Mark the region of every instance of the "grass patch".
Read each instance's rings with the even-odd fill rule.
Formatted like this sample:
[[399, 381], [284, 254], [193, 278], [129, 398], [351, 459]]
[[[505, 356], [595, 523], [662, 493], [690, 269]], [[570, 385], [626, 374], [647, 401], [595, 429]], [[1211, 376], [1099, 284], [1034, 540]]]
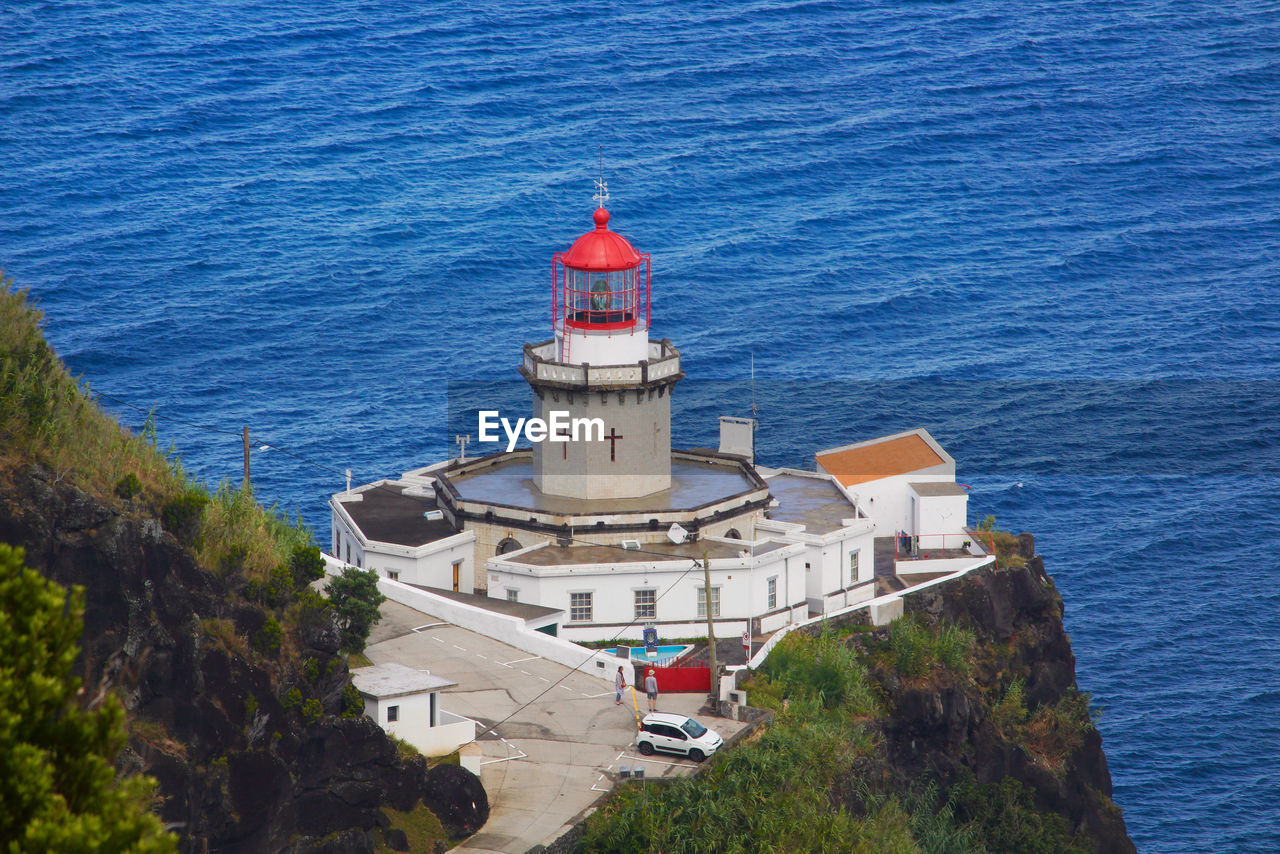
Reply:
[[[432, 852], [436, 850], [438, 843], [448, 844], [448, 835], [438, 817], [422, 804], [408, 813], [385, 807], [383, 811], [389, 820], [391, 829], [400, 830], [406, 834], [410, 851]], [[380, 840], [375, 850], [380, 853], [394, 851], [385, 844], [385, 838]]]
[[352, 653], [348, 655], [347, 660], [349, 669], [353, 669], [374, 666], [374, 663], [362, 652], [358, 653]]
[[890, 626], [887, 641], [869, 639], [867, 645], [869, 660], [878, 666], [895, 672], [905, 680], [925, 680], [945, 669], [963, 678], [969, 675], [977, 639], [972, 632], [949, 624], [930, 626], [916, 614], [896, 619]]

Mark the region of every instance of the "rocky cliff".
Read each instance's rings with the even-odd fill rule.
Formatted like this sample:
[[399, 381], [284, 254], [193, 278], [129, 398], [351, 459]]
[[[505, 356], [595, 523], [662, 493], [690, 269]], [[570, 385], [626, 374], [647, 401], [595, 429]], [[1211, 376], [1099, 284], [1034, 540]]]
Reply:
[[1077, 690], [1074, 659], [1062, 620], [1062, 601], [1029, 536], [1004, 537], [1010, 547], [1000, 569], [986, 568], [904, 595], [904, 616], [885, 627], [870, 627], [865, 610], [793, 633], [776, 646], [763, 667], [745, 684], [750, 704], [775, 710], [774, 721], [760, 733], [707, 763], [696, 776], [653, 787], [623, 787], [559, 849], [580, 852], [778, 850], [921, 854], [1132, 854], [1120, 809], [1112, 803], [1110, 774], [1086, 695]]
[[[888, 764], [903, 782], [928, 777], [937, 778], [945, 788], [967, 783], [969, 790], [1018, 781], [1039, 812], [1060, 817], [1071, 832], [1099, 853], [1122, 854], [1135, 851], [1119, 809], [1112, 803], [1112, 784], [1100, 734], [1089, 719], [1088, 698], [1077, 691], [1074, 656], [1063, 623], [1063, 603], [1028, 534], [1021, 536], [1025, 565], [1007, 569], [980, 569], [948, 584], [929, 588], [905, 597], [905, 616], [930, 626], [954, 626], [972, 632], [976, 639], [966, 679], [945, 671], [935, 680], [909, 680], [887, 668], [871, 669], [888, 700], [888, 713], [881, 726]], [[879, 630], [880, 639], [888, 640], [889, 630]]]
[[244, 595], [244, 586], [196, 564], [191, 552], [144, 507], [125, 501], [99, 500], [34, 464], [7, 469], [0, 480], [0, 541], [25, 547], [29, 565], [62, 584], [86, 588], [83, 677], [88, 694], [115, 692], [125, 702], [132, 736], [119, 762], [123, 771], [140, 770], [159, 779], [159, 815], [182, 835], [182, 850], [239, 852], [372, 851], [379, 841], [403, 845], [403, 836], [377, 832], [389, 823], [383, 808], [409, 811], [425, 801], [455, 835], [474, 831], [487, 818], [487, 800], [478, 780], [450, 765], [429, 770], [421, 757], [405, 759], [377, 725], [361, 714], [343, 716], [348, 673], [332, 621], [301, 622], [294, 654], [275, 658], [257, 653], [251, 643], [271, 617], [270, 610]]

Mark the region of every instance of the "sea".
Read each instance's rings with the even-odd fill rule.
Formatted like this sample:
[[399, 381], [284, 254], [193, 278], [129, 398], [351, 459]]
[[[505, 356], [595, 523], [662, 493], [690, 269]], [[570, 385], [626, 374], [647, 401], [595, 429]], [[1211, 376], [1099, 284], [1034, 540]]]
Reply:
[[45, 311], [48, 339], [103, 405], [134, 430], [153, 417], [159, 438], [192, 476], [213, 486], [242, 479], [242, 427], [250, 428], [252, 481], [259, 499], [307, 522], [328, 545], [327, 499], [351, 475], [360, 484], [458, 454], [454, 436], [472, 434], [469, 455], [498, 450], [475, 441], [477, 404], [527, 414], [530, 394], [515, 372], [523, 344], [551, 337], [551, 258], [590, 227], [597, 179], [606, 181], [613, 227], [652, 257], [653, 335], [681, 348], [687, 376], [673, 398], [676, 445], [715, 446], [718, 415], [755, 416], [759, 462], [812, 468], [813, 452], [923, 425], [956, 457], [960, 481], [971, 487], [970, 519], [1033, 534], [1064, 599], [1081, 688], [1092, 694], [1120, 808], [1143, 854], [1280, 851], [1280, 2], [1269, 0], [770, 2], [597, 3], [202, 0], [3, 0], [0, 16], [0, 268]]

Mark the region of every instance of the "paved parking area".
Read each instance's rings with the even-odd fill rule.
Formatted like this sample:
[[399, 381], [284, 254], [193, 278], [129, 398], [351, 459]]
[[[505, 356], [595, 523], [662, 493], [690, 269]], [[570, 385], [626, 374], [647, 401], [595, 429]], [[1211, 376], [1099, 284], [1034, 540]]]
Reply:
[[[383, 606], [383, 620], [374, 628], [366, 654], [376, 664], [396, 662], [459, 682], [440, 698], [444, 709], [478, 720], [483, 758], [481, 779], [491, 802], [491, 817], [483, 829], [455, 851], [471, 854], [519, 854], [557, 837], [612, 787], [619, 765], [644, 765], [648, 778], [690, 773], [695, 764], [679, 757], [642, 757], [633, 750], [637, 719], [631, 695], [623, 707], [616, 707], [611, 683], [545, 660], [388, 600]], [[660, 697], [659, 710], [694, 715], [727, 738], [747, 725], [699, 714], [704, 694], [671, 694]], [[647, 704], [642, 694], [637, 697], [642, 714]]]

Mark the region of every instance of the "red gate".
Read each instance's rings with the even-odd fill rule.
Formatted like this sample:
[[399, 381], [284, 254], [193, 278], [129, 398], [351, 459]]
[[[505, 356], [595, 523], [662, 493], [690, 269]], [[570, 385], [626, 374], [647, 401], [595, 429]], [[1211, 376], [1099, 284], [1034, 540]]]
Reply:
[[644, 677], [651, 669], [657, 681], [659, 693], [691, 693], [695, 692], [706, 693], [710, 692], [710, 667], [705, 663], [693, 661], [686, 664], [678, 661], [663, 666], [653, 665], [644, 665], [642, 661], [637, 661], [637, 686], [642, 687], [644, 683]]

